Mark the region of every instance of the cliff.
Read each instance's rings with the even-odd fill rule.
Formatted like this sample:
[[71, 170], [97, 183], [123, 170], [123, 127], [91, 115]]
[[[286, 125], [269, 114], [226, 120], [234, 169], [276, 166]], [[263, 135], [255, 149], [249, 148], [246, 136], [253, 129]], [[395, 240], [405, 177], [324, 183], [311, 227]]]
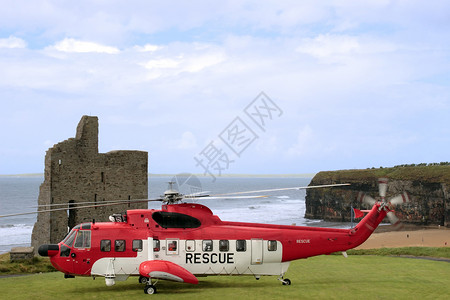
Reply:
[[409, 194], [411, 201], [408, 205], [396, 208], [396, 215], [405, 223], [420, 225], [440, 225], [450, 227], [450, 165], [433, 165], [431, 166], [412, 166], [387, 168], [356, 170], [326, 171], [316, 174], [309, 185], [315, 185], [339, 183], [350, 183], [350, 186], [307, 190], [306, 199], [306, 218], [320, 219], [336, 221], [350, 221], [351, 206], [358, 208], [369, 208], [357, 202], [357, 194], [361, 191], [379, 200], [377, 178], [384, 177], [389, 179], [386, 200], [405, 191]]

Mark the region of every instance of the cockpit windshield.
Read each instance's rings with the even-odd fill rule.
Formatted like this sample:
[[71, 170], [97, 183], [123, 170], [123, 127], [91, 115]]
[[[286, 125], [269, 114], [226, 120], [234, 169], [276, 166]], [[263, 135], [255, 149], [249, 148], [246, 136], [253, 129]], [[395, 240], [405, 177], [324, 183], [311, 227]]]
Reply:
[[63, 241], [63, 244], [68, 245], [66, 246], [71, 247], [75, 238], [76, 234], [77, 231], [73, 229], [72, 230]]

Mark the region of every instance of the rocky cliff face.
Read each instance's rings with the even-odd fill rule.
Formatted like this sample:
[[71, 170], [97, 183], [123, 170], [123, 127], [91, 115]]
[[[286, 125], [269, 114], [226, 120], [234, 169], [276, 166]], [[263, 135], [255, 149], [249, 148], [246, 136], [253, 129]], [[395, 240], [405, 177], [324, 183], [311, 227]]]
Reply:
[[426, 166], [421, 167], [384, 168], [378, 169], [331, 171], [317, 173], [309, 185], [315, 185], [339, 183], [350, 183], [350, 186], [307, 190], [306, 199], [306, 218], [323, 219], [337, 221], [350, 221], [351, 215], [351, 205], [355, 208], [370, 208], [366, 205], [360, 204], [357, 200], [358, 191], [364, 192], [379, 201], [377, 178], [384, 177], [389, 179], [386, 200], [405, 191], [409, 194], [411, 201], [408, 205], [396, 208], [396, 215], [405, 223], [421, 225], [438, 225], [450, 227], [450, 166]]

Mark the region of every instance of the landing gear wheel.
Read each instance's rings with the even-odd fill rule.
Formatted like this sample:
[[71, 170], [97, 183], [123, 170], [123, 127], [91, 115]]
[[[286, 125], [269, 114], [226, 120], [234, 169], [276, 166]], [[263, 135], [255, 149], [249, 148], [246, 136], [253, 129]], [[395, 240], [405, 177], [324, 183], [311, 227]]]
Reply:
[[291, 285], [291, 281], [288, 279], [283, 279], [282, 284], [285, 285]]
[[149, 278], [148, 277], [140, 276], [139, 279], [139, 283], [143, 284], [147, 284], [149, 282]]
[[155, 286], [150, 284], [148, 285], [144, 288], [145, 295], [146, 294], [156, 294], [157, 291]]

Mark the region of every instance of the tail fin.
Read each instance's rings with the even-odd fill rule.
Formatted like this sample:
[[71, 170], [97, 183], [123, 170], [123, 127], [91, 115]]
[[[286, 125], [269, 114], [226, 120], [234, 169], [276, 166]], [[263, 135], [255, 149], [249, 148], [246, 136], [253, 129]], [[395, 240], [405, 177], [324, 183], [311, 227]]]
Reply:
[[351, 236], [350, 243], [352, 248], [356, 247], [361, 244], [364, 243], [375, 230], [381, 222], [386, 216], [387, 212], [383, 209], [380, 209], [381, 203], [375, 203], [372, 208], [366, 216], [352, 229], [350, 229], [349, 233]]

